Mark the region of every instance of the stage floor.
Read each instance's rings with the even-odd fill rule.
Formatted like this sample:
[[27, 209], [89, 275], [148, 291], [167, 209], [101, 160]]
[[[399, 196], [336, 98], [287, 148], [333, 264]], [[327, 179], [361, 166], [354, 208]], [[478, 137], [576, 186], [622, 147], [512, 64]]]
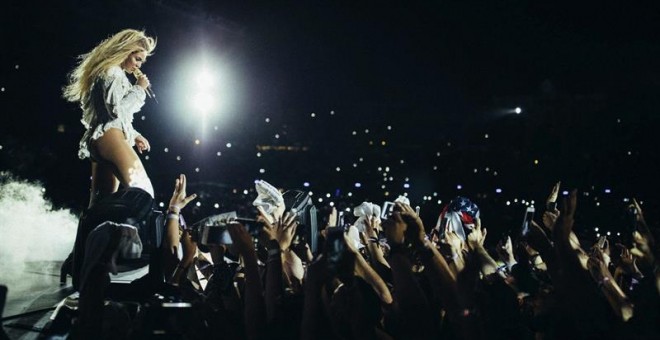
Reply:
[[[62, 261], [40, 261], [27, 263], [20, 281], [7, 283], [8, 290], [7, 299], [2, 317], [4, 330], [10, 339], [17, 339], [26, 340], [39, 338], [41, 330], [47, 323], [56, 305], [65, 298], [75, 292], [68, 276], [67, 285], [61, 286], [59, 282], [59, 274]], [[136, 269], [123, 271], [116, 275], [111, 275], [112, 284], [129, 284], [134, 280], [143, 276], [148, 272], [148, 266]]]
[[39, 332], [48, 320], [53, 308], [64, 298], [74, 292], [69, 278], [67, 286], [59, 286], [59, 272], [62, 261], [40, 261], [27, 263], [22, 278], [17, 282], [8, 282], [8, 288], [7, 299], [3, 314], [3, 327], [10, 339], [37, 339], [40, 334]]

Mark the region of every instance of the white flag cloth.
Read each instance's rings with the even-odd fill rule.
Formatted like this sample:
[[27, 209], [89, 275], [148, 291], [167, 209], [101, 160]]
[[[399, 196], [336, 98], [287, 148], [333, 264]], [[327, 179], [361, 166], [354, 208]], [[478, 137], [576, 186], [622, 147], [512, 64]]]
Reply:
[[399, 202], [408, 205], [410, 205], [410, 200], [406, 197], [401, 195], [396, 199], [395, 198], [394, 202]]
[[377, 205], [366, 201], [361, 204], [353, 209], [353, 214], [358, 218], [355, 223], [355, 226], [359, 232], [363, 232], [366, 230], [365, 221], [369, 216], [379, 219], [381, 212], [381, 208]]
[[267, 182], [262, 180], [257, 180], [255, 183], [255, 187], [258, 194], [257, 198], [254, 200], [253, 205], [264, 212], [266, 214], [265, 218], [269, 219], [269, 223], [273, 223], [277, 220], [282, 217], [285, 207], [283, 196], [278, 189]]

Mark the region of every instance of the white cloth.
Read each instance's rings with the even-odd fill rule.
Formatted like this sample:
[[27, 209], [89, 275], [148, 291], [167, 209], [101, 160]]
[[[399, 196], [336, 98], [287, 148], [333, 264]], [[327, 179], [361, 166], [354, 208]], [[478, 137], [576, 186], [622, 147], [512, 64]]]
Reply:
[[353, 214], [358, 218], [355, 223], [355, 226], [359, 232], [365, 232], [366, 228], [365, 223], [366, 218], [370, 217], [370, 216], [380, 220], [381, 208], [377, 205], [366, 201], [361, 204], [353, 209]]
[[78, 155], [81, 160], [90, 157], [89, 143], [99, 138], [110, 128], [122, 130], [129, 145], [134, 146], [136, 137], [140, 135], [132, 126], [133, 116], [144, 104], [146, 96], [145, 90], [138, 85], [131, 84], [124, 71], [118, 66], [113, 66], [104, 75], [96, 79], [87, 98], [80, 103], [84, 114], [81, 121], [86, 130], [80, 142]]
[[269, 219], [269, 223], [273, 223], [283, 215], [285, 209], [285, 205], [283, 197], [279, 190], [267, 182], [262, 180], [257, 180], [255, 183], [255, 187], [258, 194], [257, 198], [254, 200], [253, 205], [258, 208], [262, 208], [266, 214], [265, 218]]
[[401, 195], [396, 199], [394, 200], [395, 204], [397, 202], [402, 203], [408, 205], [410, 205], [410, 200], [406, 197]]
[[356, 249], [360, 249], [366, 247], [362, 243], [360, 239], [359, 232], [357, 227], [352, 225], [353, 226], [350, 226], [347, 232], [348, 239], [353, 242], [353, 245]]

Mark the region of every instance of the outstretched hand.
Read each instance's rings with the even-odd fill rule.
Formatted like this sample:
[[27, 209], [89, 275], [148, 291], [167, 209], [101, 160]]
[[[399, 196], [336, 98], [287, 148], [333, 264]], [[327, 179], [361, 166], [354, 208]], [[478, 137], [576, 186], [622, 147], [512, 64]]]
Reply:
[[595, 280], [600, 282], [606, 277], [610, 274], [602, 255], [602, 250], [595, 248], [589, 256], [587, 263], [587, 267], [590, 273]]
[[635, 208], [636, 210], [635, 219], [637, 223], [640, 223], [645, 224], [645, 221], [642, 209], [641, 208], [641, 207], [635, 198], [633, 198], [632, 203], [630, 206], [631, 208]]
[[563, 235], [565, 236], [569, 235], [572, 231], [574, 224], [574, 217], [576, 209], [577, 201], [577, 190], [575, 189], [570, 192], [569, 196], [564, 198], [564, 203], [561, 210], [561, 216], [563, 217], [559, 226]]
[[143, 136], [139, 135], [135, 138], [134, 142], [137, 149], [140, 154], [142, 154], [144, 150], [145, 151], [150, 151], [150, 144], [148, 140]]
[[515, 257], [513, 253], [513, 247], [511, 237], [507, 236], [506, 240], [501, 240], [498, 245], [496, 249], [499, 256], [501, 260], [507, 264], [511, 263], [515, 263]]
[[546, 206], [550, 206], [552, 203], [556, 203], [558, 198], [558, 195], [560, 188], [561, 181], [558, 181], [553, 187], [546, 201]]
[[426, 238], [425, 229], [422, 221], [418, 214], [413, 209], [410, 205], [399, 202], [395, 202], [396, 208], [400, 211], [400, 215], [403, 220], [407, 225], [406, 232], [406, 237], [413, 243], [420, 244], [424, 242]]
[[196, 193], [187, 196], [186, 191], [187, 181], [185, 175], [181, 174], [175, 181], [175, 186], [173, 194], [169, 204], [169, 211], [173, 213], [178, 213], [189, 203], [197, 197]]
[[272, 225], [264, 216], [259, 216], [259, 220], [264, 223], [263, 232], [267, 235], [270, 240], [276, 240], [282, 250], [289, 249], [294, 237], [298, 223], [295, 219], [295, 214], [287, 213]]
[[398, 211], [394, 211], [390, 217], [382, 222], [385, 234], [389, 244], [403, 244], [405, 239], [405, 234], [407, 227], [407, 225], [401, 216], [401, 213]]
[[463, 251], [464, 247], [464, 242], [452, 228], [447, 224], [444, 230], [444, 237], [440, 240], [441, 242], [449, 245], [452, 251], [452, 253], [459, 254]]
[[473, 250], [483, 246], [488, 231], [484, 228], [482, 229], [480, 220], [478, 218], [476, 221], [475, 228], [470, 233], [467, 237], [467, 244], [470, 249]]
[[228, 225], [227, 228], [228, 231], [232, 240], [232, 244], [236, 252], [240, 255], [244, 256], [255, 252], [255, 250], [251, 235], [250, 235], [242, 224], [235, 222]]
[[637, 259], [627, 247], [621, 244], [616, 244], [621, 250], [620, 260], [619, 265], [624, 272], [630, 275], [634, 275], [641, 272], [638, 268], [636, 263]]
[[559, 219], [560, 213], [561, 212], [557, 209], [553, 209], [555, 210], [548, 210], [544, 212], [543, 213], [542, 218], [542, 222], [545, 227], [550, 231], [552, 232], [554, 229], [558, 219]]

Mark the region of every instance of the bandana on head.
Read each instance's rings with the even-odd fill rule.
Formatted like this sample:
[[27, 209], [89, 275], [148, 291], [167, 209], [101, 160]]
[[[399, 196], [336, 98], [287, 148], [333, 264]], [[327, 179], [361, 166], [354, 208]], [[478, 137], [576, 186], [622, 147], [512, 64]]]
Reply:
[[445, 230], [440, 230], [442, 226], [442, 221], [446, 219], [449, 230], [454, 231], [464, 242], [468, 233], [473, 229], [480, 214], [478, 206], [467, 198], [458, 196], [444, 207], [439, 217], [435, 229], [442, 235], [444, 234]]

